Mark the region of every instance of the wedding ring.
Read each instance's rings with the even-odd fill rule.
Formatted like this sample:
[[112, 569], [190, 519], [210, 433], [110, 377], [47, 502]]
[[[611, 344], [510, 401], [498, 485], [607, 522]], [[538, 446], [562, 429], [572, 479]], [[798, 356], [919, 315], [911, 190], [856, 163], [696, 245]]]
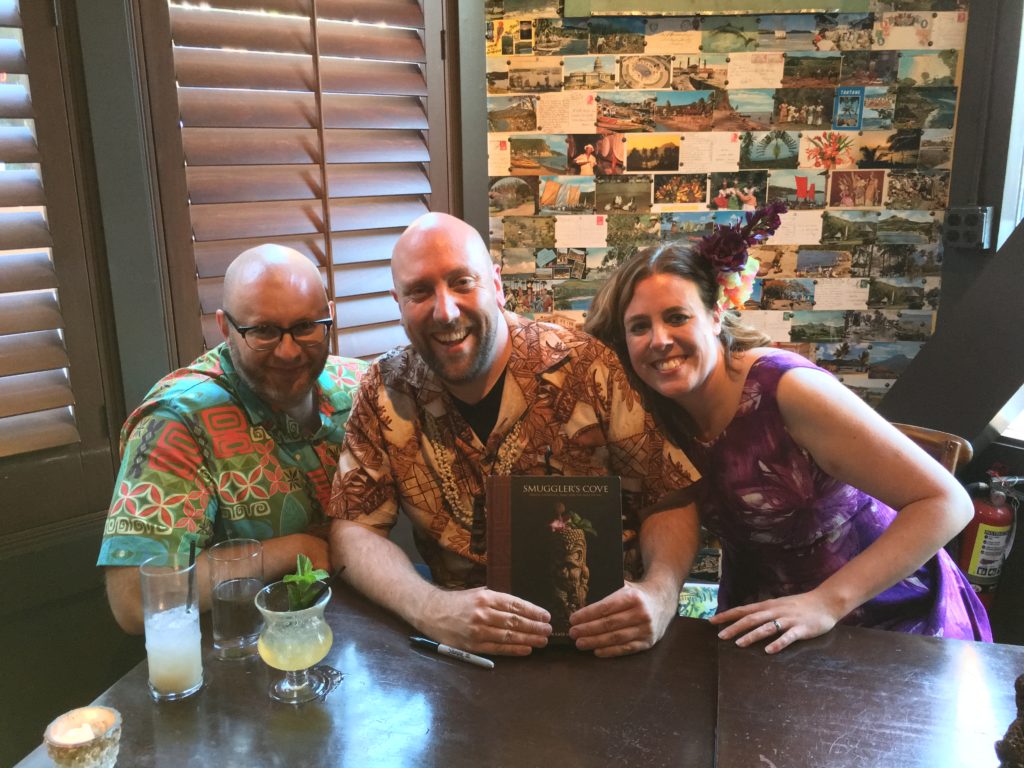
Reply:
[[772, 622], [775, 628], [778, 633], [782, 633], [783, 629], [780, 623], [777, 619], [773, 619]]

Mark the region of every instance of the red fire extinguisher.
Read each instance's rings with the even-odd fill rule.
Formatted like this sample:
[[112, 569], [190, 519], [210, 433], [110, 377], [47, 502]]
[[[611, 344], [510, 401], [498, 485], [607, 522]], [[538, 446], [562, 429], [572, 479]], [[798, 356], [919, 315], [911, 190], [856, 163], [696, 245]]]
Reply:
[[991, 609], [994, 594], [1003, 565], [1012, 545], [1015, 525], [1015, 499], [1008, 499], [1008, 491], [1018, 483], [1024, 483], [1024, 477], [995, 477], [988, 483], [973, 483], [965, 486], [972, 495], [974, 517], [961, 534], [958, 564], [966, 575], [986, 609]]

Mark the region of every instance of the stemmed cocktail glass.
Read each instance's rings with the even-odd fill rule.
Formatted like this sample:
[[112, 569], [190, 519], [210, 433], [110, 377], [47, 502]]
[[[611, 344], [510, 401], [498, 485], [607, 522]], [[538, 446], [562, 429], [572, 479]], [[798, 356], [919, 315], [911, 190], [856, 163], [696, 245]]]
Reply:
[[324, 610], [331, 597], [331, 589], [327, 587], [312, 606], [299, 610], [289, 610], [288, 585], [283, 582], [276, 582], [263, 588], [256, 597], [254, 602], [266, 621], [258, 641], [258, 653], [270, 667], [286, 672], [285, 677], [270, 686], [269, 694], [272, 699], [285, 703], [300, 704], [325, 695], [330, 689], [330, 676], [317, 669], [309, 669], [326, 657], [333, 643], [333, 633], [324, 618]]

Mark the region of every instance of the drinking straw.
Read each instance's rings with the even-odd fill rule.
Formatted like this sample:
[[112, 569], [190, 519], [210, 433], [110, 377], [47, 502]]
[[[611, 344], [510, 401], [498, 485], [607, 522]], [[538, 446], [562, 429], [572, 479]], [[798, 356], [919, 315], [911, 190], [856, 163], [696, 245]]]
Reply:
[[343, 564], [332, 574], [326, 579], [320, 580], [320, 586], [309, 601], [309, 606], [315, 605], [322, 595], [328, 589], [330, 582], [337, 578], [345, 568]]
[[194, 588], [194, 569], [191, 568], [195, 565], [196, 551], [196, 544], [194, 539], [190, 541], [189, 554], [189, 567], [190, 569], [188, 577], [188, 587], [186, 608], [186, 612], [190, 612], [190, 607], [193, 600]]

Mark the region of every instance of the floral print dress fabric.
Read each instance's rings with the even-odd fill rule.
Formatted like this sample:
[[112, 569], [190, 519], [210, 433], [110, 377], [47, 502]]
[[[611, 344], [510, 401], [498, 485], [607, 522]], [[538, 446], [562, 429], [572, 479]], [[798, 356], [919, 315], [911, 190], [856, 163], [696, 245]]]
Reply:
[[[807, 452], [792, 439], [784, 425], [776, 397], [779, 379], [793, 368], [818, 368], [798, 355], [781, 351], [762, 356], [750, 368], [736, 415], [721, 434], [709, 442], [690, 440], [684, 447], [704, 478], [705, 487], [700, 502], [702, 523], [723, 541], [722, 581], [719, 594], [719, 611], [752, 602], [810, 591], [873, 543], [892, 521], [897, 512], [876, 499], [825, 473]], [[927, 635], [992, 640], [987, 616], [966, 578], [943, 549], [915, 572], [847, 615], [841, 623]]]

